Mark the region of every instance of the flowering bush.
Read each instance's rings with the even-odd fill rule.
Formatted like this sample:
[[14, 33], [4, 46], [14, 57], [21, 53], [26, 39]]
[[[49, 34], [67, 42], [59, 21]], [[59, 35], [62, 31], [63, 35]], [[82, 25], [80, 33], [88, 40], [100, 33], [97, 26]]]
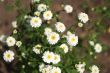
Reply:
[[[7, 49], [3, 54], [3, 58], [6, 63], [11, 63], [15, 61], [16, 61], [16, 65], [14, 69], [15, 73], [16, 71], [19, 73], [85, 73], [83, 72], [99, 73], [100, 70], [99, 70], [98, 66], [97, 66], [92, 63], [94, 59], [95, 55], [95, 53], [99, 53], [102, 51], [102, 47], [101, 44], [97, 43], [96, 44], [92, 41], [89, 41], [90, 45], [89, 46], [95, 49], [87, 49], [81, 50], [85, 47], [82, 47], [81, 41], [76, 34], [76, 32], [66, 28], [65, 24], [60, 20], [57, 13], [53, 13], [48, 5], [42, 2], [40, 2], [36, 0], [35, 3], [33, 0], [33, 3], [31, 7], [31, 12], [29, 13], [23, 18], [13, 22], [12, 25], [14, 29], [13, 33], [8, 37], [6, 37], [6, 40], [5, 40], [8, 47], [8, 51]], [[79, 20], [78, 26], [83, 27], [83, 25], [89, 21], [89, 17], [86, 13], [82, 12], [81, 11], [78, 15], [78, 22]], [[73, 7], [70, 5], [64, 5], [62, 8], [66, 13], [71, 14], [73, 11]]]

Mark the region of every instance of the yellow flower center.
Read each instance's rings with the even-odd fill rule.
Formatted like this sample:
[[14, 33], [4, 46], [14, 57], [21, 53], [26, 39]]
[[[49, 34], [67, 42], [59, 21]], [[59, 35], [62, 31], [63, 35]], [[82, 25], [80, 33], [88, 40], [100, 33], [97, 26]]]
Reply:
[[56, 37], [55, 36], [51, 36], [51, 39], [54, 40], [55, 40]]
[[58, 71], [53, 72], [56, 73], [58, 73]]
[[49, 16], [49, 13], [47, 13], [46, 16]]
[[47, 55], [49, 56], [46, 58], [51, 59], [51, 55]]
[[38, 21], [38, 19], [33, 19], [33, 22], [37, 23]]
[[59, 58], [55, 56], [54, 60], [57, 60]]
[[75, 40], [75, 38], [72, 38], [71, 41], [74, 42]]
[[9, 58], [12, 56], [9, 54], [7, 54], [6, 57]]

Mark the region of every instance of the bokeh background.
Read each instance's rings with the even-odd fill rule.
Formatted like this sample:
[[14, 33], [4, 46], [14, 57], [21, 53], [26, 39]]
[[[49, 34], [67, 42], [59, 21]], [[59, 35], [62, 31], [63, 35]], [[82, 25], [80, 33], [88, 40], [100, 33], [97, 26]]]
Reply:
[[[51, 3], [51, 9], [56, 12], [62, 10], [61, 5], [64, 4], [68, 4], [72, 5], [74, 9], [73, 14], [74, 15], [67, 15], [65, 12], [61, 11], [60, 13], [60, 17], [64, 23], [68, 27], [74, 26], [75, 23], [76, 25], [75, 18], [77, 17], [77, 13], [82, 11], [87, 13], [89, 15], [90, 21], [89, 23], [84, 26], [84, 28], [77, 28], [76, 31], [80, 38], [84, 39], [83, 42], [83, 46], [86, 48], [88, 44], [87, 42], [89, 42], [84, 38], [88, 35], [92, 33], [99, 33], [100, 35], [99, 37], [98, 35], [98, 40], [103, 43], [103, 44], [107, 46], [107, 50], [103, 51], [101, 54], [97, 54], [96, 63], [101, 65], [101, 73], [110, 73], [110, 42], [110, 0], [53, 0]], [[4, 35], [2, 34], [9, 35], [12, 31], [12, 27], [11, 25], [12, 21], [16, 20], [16, 18], [20, 13], [27, 11], [27, 12], [31, 10], [30, 9], [31, 0], [3, 0], [5, 1], [0, 0], [0, 35]], [[7, 68], [2, 60], [0, 60], [0, 71], [1, 71], [4, 73], [8, 73]], [[21, 9], [21, 12], [20, 11]], [[64, 18], [65, 17], [67, 18]]]

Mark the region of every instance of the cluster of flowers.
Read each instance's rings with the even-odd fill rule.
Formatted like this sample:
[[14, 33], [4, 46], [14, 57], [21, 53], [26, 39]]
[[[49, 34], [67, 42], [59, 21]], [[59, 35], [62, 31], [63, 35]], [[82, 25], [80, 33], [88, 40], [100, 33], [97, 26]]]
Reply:
[[39, 65], [39, 71], [43, 73], [61, 73], [61, 69], [59, 67], [55, 67], [51, 65], [48, 65], [43, 64]]
[[[56, 45], [64, 51], [64, 53], [67, 53], [70, 49], [68, 48], [76, 46], [78, 43], [78, 37], [74, 32], [74, 34], [69, 31], [67, 31], [67, 34], [62, 36], [63, 35], [59, 35], [62, 34], [66, 31], [66, 27], [65, 26], [62, 22], [59, 21], [54, 24], [55, 28], [55, 30], [54, 30], [50, 27], [45, 27], [44, 31], [44, 35], [47, 37], [45, 39], [47, 40], [49, 45], [55, 45], [63, 38], [67, 39], [65, 43], [61, 43], [60, 45]], [[61, 58], [60, 54], [54, 53], [53, 51], [47, 50], [44, 52], [42, 52], [42, 48], [43, 46], [42, 44], [38, 44], [34, 46], [33, 47], [33, 52], [37, 54], [42, 54], [42, 58], [44, 63], [40, 65], [39, 66], [39, 71], [42, 73], [61, 73], [61, 69], [58, 67], [50, 65], [51, 64], [56, 65], [54, 64], [58, 64], [61, 60]], [[31, 16], [30, 19], [30, 26], [33, 28], [31, 29], [42, 27], [43, 21], [47, 21], [47, 22], [51, 20], [53, 18], [53, 14], [52, 12], [46, 4], [38, 4], [37, 9], [38, 10], [34, 12], [34, 16]], [[15, 45], [19, 47], [23, 45], [21, 44], [24, 42], [18, 41], [12, 36], [10, 36], [6, 38], [6, 42], [9, 47], [14, 46], [15, 46]], [[10, 50], [8, 50], [3, 53], [3, 57], [6, 62], [12, 62], [14, 60], [14, 56], [15, 56], [14, 52]], [[78, 23], [80, 24], [88, 22], [89, 19], [87, 14], [82, 12], [78, 14], [78, 18], [81, 22], [82, 23]], [[85, 68], [86, 64], [84, 63], [80, 63], [75, 65], [76, 68], [79, 73], [83, 73], [85, 70]], [[70, 5], [65, 5], [64, 8], [65, 12], [68, 13], [72, 13], [73, 11], [73, 7]], [[99, 68], [95, 65], [94, 65], [90, 67], [91, 73], [99, 73]], [[15, 20], [12, 24], [13, 27], [15, 28], [17, 28], [17, 23]], [[95, 49], [96, 47], [100, 48], [99, 50], [96, 50], [96, 52], [100, 52], [101, 48], [98, 43], [97, 45], [96, 43]], [[14, 34], [18, 32], [17, 31], [16, 29], [13, 32]], [[44, 64], [46, 63], [47, 65]]]

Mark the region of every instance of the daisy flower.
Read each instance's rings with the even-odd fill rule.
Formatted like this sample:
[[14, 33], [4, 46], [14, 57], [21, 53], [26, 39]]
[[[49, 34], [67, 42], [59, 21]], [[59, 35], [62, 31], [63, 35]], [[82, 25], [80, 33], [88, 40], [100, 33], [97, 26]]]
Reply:
[[83, 27], [84, 24], [82, 23], [78, 23], [78, 27]]
[[76, 46], [78, 43], [78, 36], [75, 35], [75, 34], [71, 34], [73, 35], [67, 36], [67, 43], [71, 46]]
[[82, 12], [78, 14], [78, 18], [81, 22], [86, 23], [88, 22], [89, 18], [87, 14]]
[[16, 46], [20, 47], [22, 44], [22, 42], [21, 41], [17, 41], [16, 44]]
[[0, 40], [1, 42], [5, 42], [6, 35], [0, 35]]
[[67, 53], [69, 48], [68, 47], [66, 44], [62, 44], [61, 46], [60, 44], [60, 49], [61, 47], [64, 51], [64, 53]]
[[58, 67], [53, 67], [51, 71], [51, 73], [61, 73], [61, 69]]
[[44, 4], [39, 4], [37, 9], [39, 9], [37, 10], [41, 12], [46, 10], [47, 8], [48, 7]]
[[50, 44], [54, 45], [55, 44], [60, 40], [60, 37], [58, 33], [54, 32], [50, 33], [47, 37], [47, 39], [49, 43]]
[[89, 43], [92, 47], [93, 46], [95, 45], [94, 41], [91, 41], [90, 39]]
[[67, 36], [73, 35], [72, 34], [72, 32], [68, 31], [67, 32]]
[[61, 61], [60, 56], [61, 55], [54, 54], [54, 59], [52, 63], [55, 64], [59, 63]]
[[13, 34], [17, 34], [18, 31], [15, 29], [13, 30]]
[[39, 67], [39, 71], [42, 72], [45, 67], [45, 65], [44, 64], [40, 64]]
[[102, 46], [98, 43], [97, 43], [94, 48], [96, 53], [98, 53], [102, 52]]
[[45, 20], [51, 20], [53, 16], [52, 12], [50, 11], [45, 11], [43, 14], [44, 21]]
[[12, 26], [13, 28], [17, 28], [18, 26], [17, 25], [17, 21], [12, 21]]
[[42, 21], [40, 17], [32, 17], [30, 21], [30, 24], [31, 26], [37, 28], [35, 27], [40, 27], [42, 23]]
[[3, 53], [3, 58], [6, 62], [10, 62], [14, 60], [14, 52], [10, 50], [8, 50]]
[[49, 63], [53, 62], [54, 58], [54, 53], [53, 52], [45, 51], [42, 57], [44, 62]]
[[72, 13], [73, 11], [73, 7], [70, 5], [66, 5], [65, 4], [64, 9], [66, 12], [67, 13]]
[[52, 29], [48, 27], [47, 26], [44, 30], [44, 33], [47, 37], [52, 31]]
[[32, 3], [36, 2], [40, 2], [40, 0], [32, 0]]
[[54, 25], [56, 26], [56, 30], [59, 32], [64, 32], [66, 29], [65, 25], [63, 23], [59, 22], [58, 22]]
[[33, 15], [40, 16], [41, 13], [38, 11], [37, 11], [33, 13], [35, 14]]
[[33, 50], [36, 54], [40, 54], [41, 52], [41, 50], [40, 50], [42, 46], [38, 44], [38, 46], [37, 44], [34, 48], [33, 46]]
[[76, 68], [79, 73], [84, 73], [85, 69], [85, 65], [87, 64], [83, 63], [82, 64], [80, 63], [75, 65]]
[[10, 46], [14, 46], [16, 42], [15, 38], [10, 36], [10, 38], [9, 36], [6, 40], [7, 45]]
[[99, 73], [100, 72], [99, 68], [95, 65], [94, 64], [91, 68], [90, 66], [91, 73]]
[[[51, 73], [52, 67], [51, 65], [46, 65], [45, 68], [45, 72], [47, 73]], [[43, 73], [44, 73], [44, 72], [43, 71]]]

